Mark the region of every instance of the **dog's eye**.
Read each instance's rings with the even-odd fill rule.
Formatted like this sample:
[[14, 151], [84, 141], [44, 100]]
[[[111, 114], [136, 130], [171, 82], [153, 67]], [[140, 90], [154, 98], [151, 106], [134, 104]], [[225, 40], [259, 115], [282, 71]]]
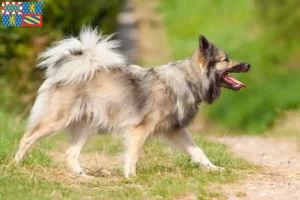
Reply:
[[229, 58], [228, 57], [222, 60], [225, 62], [229, 62]]

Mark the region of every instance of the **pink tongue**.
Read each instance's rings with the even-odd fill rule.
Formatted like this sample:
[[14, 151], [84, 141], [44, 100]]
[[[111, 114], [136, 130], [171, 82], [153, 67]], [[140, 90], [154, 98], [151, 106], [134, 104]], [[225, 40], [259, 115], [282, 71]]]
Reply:
[[225, 76], [225, 80], [229, 83], [240, 86], [241, 87], [246, 88], [248, 87], [241, 82], [237, 80], [232, 77], [228, 76]]

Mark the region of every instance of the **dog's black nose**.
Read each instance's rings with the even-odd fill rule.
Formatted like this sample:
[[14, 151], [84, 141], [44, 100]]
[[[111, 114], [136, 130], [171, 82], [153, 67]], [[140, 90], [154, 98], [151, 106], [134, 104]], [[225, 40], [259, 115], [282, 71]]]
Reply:
[[246, 63], [245, 64], [245, 68], [246, 66], [249, 70], [250, 68], [250, 64]]

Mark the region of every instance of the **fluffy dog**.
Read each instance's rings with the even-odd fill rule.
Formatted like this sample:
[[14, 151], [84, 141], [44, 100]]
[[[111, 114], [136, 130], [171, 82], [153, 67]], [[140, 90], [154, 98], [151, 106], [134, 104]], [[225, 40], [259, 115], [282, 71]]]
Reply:
[[90, 28], [83, 28], [78, 38], [72, 37], [60, 41], [40, 55], [41, 61], [37, 67], [46, 69], [46, 79], [39, 89], [37, 98], [31, 111], [26, 132], [21, 140], [15, 159], [19, 163], [23, 161], [29, 148], [40, 139], [54, 134], [64, 129], [68, 130], [71, 135], [71, 144], [66, 153], [67, 163], [71, 170], [78, 175], [85, 175], [79, 163], [80, 152], [90, 136], [97, 133], [118, 132], [127, 136], [127, 148], [124, 169], [125, 176], [136, 175], [136, 164], [144, 142], [152, 134], [159, 134], [191, 157], [193, 161], [208, 169], [220, 169], [211, 163], [202, 150], [193, 140], [186, 129], [198, 112], [200, 104], [205, 103], [212, 104], [220, 95], [222, 86], [237, 91], [246, 85], [227, 75], [232, 72], [248, 72], [250, 64], [232, 61], [225, 52], [219, 49], [203, 36], [199, 36], [199, 45], [192, 55], [186, 59], [153, 68], [144, 68], [134, 65], [126, 65], [126, 60], [117, 50], [120, 42], [112, 40], [110, 36], [103, 36]]

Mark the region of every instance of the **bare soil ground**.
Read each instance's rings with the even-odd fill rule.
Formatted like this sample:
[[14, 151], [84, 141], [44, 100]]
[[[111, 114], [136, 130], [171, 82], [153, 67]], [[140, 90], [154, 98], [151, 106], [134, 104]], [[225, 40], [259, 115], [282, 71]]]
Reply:
[[[122, 167], [121, 161], [121, 157], [119, 156], [111, 156], [104, 154], [106, 153], [99, 152], [95, 152], [93, 153], [83, 153], [80, 157], [80, 162], [85, 172], [90, 175], [96, 177], [112, 177], [114, 176], [110, 176], [113, 172], [114, 168], [117, 166]], [[53, 159], [61, 168], [60, 169], [65, 171], [67, 173], [71, 174], [68, 170], [68, 169], [65, 165], [65, 155], [63, 151], [53, 151], [49, 153], [50, 155]]]
[[264, 168], [261, 171], [248, 175], [245, 180], [233, 184], [227, 185], [221, 187], [222, 193], [229, 199], [248, 199], [283, 200], [300, 199], [300, 154], [297, 146], [294, 140], [283, 138], [262, 137], [256, 136], [226, 136], [215, 140], [228, 146], [231, 151], [237, 155], [246, 159]]
[[[252, 174], [247, 175], [245, 179], [233, 184], [225, 185], [221, 186], [220, 189], [222, 194], [229, 199], [243, 199], [282, 200], [289, 200], [300, 199], [300, 163], [299, 140], [299, 136], [295, 135], [295, 136], [281, 134], [280, 136], [233, 136], [215, 137], [213, 140], [224, 144], [235, 154], [262, 167], [262, 170]], [[272, 132], [279, 133], [300, 132], [299, 122], [300, 116], [300, 110], [287, 112], [283, 118], [277, 120], [273, 128], [269, 131], [267, 135], [271, 135]]]

